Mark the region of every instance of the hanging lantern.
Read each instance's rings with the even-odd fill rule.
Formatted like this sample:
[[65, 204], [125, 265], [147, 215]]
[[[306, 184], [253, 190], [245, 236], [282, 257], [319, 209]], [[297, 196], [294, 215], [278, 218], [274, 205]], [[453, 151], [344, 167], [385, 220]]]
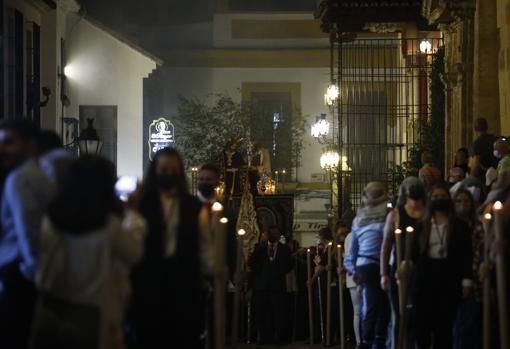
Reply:
[[432, 45], [430, 41], [426, 39], [423, 39], [420, 44], [419, 46], [420, 50], [421, 53], [426, 54], [431, 53], [432, 49]]
[[324, 97], [326, 105], [331, 106], [336, 102], [339, 96], [339, 90], [338, 86], [334, 83], [333, 83], [328, 86], [328, 87]]
[[315, 124], [312, 125], [311, 129], [311, 133], [312, 137], [317, 138], [325, 136], [328, 136], [330, 124], [326, 118], [326, 114], [321, 114], [321, 116], [317, 118]]

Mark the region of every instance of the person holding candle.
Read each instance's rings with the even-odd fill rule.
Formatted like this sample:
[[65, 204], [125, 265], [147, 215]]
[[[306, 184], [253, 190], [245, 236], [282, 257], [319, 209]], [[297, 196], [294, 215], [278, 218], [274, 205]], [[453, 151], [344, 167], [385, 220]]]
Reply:
[[141, 262], [132, 272], [133, 295], [128, 317], [134, 347], [153, 348], [175, 345], [188, 348], [197, 348], [201, 346], [200, 336], [203, 328], [205, 310], [201, 307], [202, 285], [202, 269], [212, 269], [211, 261], [201, 254], [201, 246], [207, 237], [209, 213], [200, 202], [189, 194], [182, 159], [176, 149], [164, 148], [156, 153], [149, 167], [144, 183], [140, 208], [148, 226], [148, 233], [145, 243], [145, 253]]
[[481, 319], [482, 309], [482, 286], [478, 277], [479, 267], [483, 257], [484, 235], [483, 225], [476, 212], [477, 207], [470, 192], [466, 188], [461, 188], [453, 196], [454, 207], [456, 216], [467, 224], [469, 229], [466, 233], [471, 233], [473, 257], [472, 270], [473, 290], [472, 294], [465, 294], [460, 305], [455, 327], [454, 342], [454, 349], [462, 349], [477, 348], [481, 347], [481, 330], [482, 323]]
[[415, 301], [415, 315], [416, 345], [418, 349], [430, 349], [432, 344], [432, 349], [452, 348], [452, 336], [455, 317], [462, 295], [466, 295], [472, 293], [472, 249], [471, 238], [468, 225], [456, 217], [448, 188], [444, 185], [437, 185], [432, 188], [426, 215], [423, 222], [422, 234], [416, 237], [419, 243], [419, 253], [415, 269], [416, 283], [411, 290]]
[[385, 348], [386, 344], [387, 331], [390, 318], [390, 311], [387, 297], [379, 284], [379, 270], [380, 254], [384, 231], [384, 227], [388, 211], [387, 206], [388, 199], [384, 185], [379, 182], [371, 182], [364, 189], [362, 195], [362, 206], [358, 211], [352, 226], [352, 244], [344, 263], [348, 273], [353, 276], [361, 290], [361, 338], [360, 349]]
[[[314, 310], [315, 314], [314, 319], [314, 323], [315, 327], [314, 332], [317, 336], [321, 334], [321, 330], [325, 341], [327, 336], [327, 287], [331, 286], [331, 295], [338, 295], [337, 286], [336, 274], [328, 286], [328, 282], [327, 273], [329, 269], [336, 270], [334, 265], [328, 263], [328, 250], [332, 249], [333, 238], [332, 233], [330, 228], [326, 227], [319, 230], [318, 237], [319, 235], [318, 253], [315, 258], [315, 267], [312, 278], [307, 282], [314, 286], [313, 292], [314, 294]], [[338, 304], [336, 297], [331, 297], [331, 315], [330, 330], [330, 341], [336, 332], [337, 327], [335, 322], [338, 317], [336, 311]]]
[[[380, 258], [381, 288], [387, 292], [390, 298], [393, 334], [392, 340], [393, 348], [396, 348], [399, 333], [400, 319], [399, 293], [397, 283], [397, 270], [403, 266], [397, 266], [397, 247], [395, 237], [395, 230], [399, 229], [402, 232], [406, 232], [406, 228], [411, 227], [415, 237], [420, 235], [422, 225], [421, 221], [426, 212], [426, 192], [423, 184], [417, 177], [408, 177], [402, 183], [399, 189], [399, 195], [396, 206], [388, 215], [384, 227], [384, 234]], [[400, 241], [400, 255], [404, 255], [404, 246], [409, 245], [408, 255], [410, 258], [409, 265], [416, 260], [418, 248], [416, 243], [417, 239], [410, 240], [406, 245], [406, 234], [402, 233]], [[408, 299], [404, 299], [403, 302], [408, 303]]]
[[[208, 238], [203, 240], [201, 246], [202, 256], [208, 261], [204, 264], [211, 266], [214, 264], [214, 225], [218, 222], [214, 222], [213, 204], [222, 201], [216, 189], [220, 184], [220, 169], [215, 163], [206, 163], [199, 168], [196, 175], [197, 183], [197, 198], [209, 212], [208, 221], [208, 225], [209, 229]], [[239, 280], [236, 280], [236, 267], [237, 263], [236, 252], [237, 247], [236, 228], [237, 218], [234, 212], [227, 208], [223, 207], [222, 216], [228, 218], [227, 229], [227, 265], [229, 269], [229, 280], [228, 285], [230, 291], [234, 290], [234, 284], [241, 283], [244, 278], [244, 274], [237, 274]], [[204, 306], [210, 308], [208, 314], [210, 318], [207, 321], [207, 333], [212, 336], [213, 318], [212, 301]], [[206, 277], [206, 281], [211, 286], [212, 269], [203, 270]], [[233, 299], [233, 291], [228, 293], [228, 306], [227, 313], [231, 313], [231, 306]], [[205, 293], [205, 299], [212, 300], [211, 293], [212, 287], [206, 287], [204, 291]], [[227, 330], [232, 327], [227, 322]]]
[[278, 226], [271, 226], [268, 230], [268, 241], [260, 243], [253, 252], [249, 262], [253, 277], [254, 300], [256, 304], [257, 312], [256, 311], [259, 340], [259, 344], [270, 344], [275, 343], [280, 344], [286, 340], [285, 335], [285, 307], [286, 275], [293, 267], [293, 262], [290, 249], [285, 245], [279, 242], [280, 232]]

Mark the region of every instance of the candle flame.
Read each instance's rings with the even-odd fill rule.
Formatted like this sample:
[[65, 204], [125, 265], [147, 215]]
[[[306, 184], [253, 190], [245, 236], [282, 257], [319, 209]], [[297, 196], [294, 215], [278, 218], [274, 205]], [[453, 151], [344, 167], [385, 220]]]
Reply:
[[414, 228], [410, 226], [409, 226], [407, 227], [406, 228], [406, 232], [410, 233], [414, 232]]
[[238, 230], [238, 235], [241, 236], [245, 235], [246, 233], [246, 231], [245, 230], [241, 228], [241, 229]]
[[212, 209], [214, 212], [218, 212], [223, 210], [223, 205], [221, 204], [222, 203], [216, 202], [212, 205]]
[[501, 201], [496, 201], [493, 206], [494, 210], [501, 210], [503, 207], [503, 205]]
[[485, 219], [487, 220], [491, 220], [492, 219], [492, 215], [490, 213], [486, 213], [484, 216]]
[[328, 246], [332, 246], [332, 242], [330, 242], [329, 241]]
[[220, 221], [220, 223], [224, 224], [228, 223], [228, 219], [226, 217], [222, 217], [219, 221]]
[[341, 245], [339, 244], [338, 243], [337, 248], [341, 248]]
[[394, 233], [397, 234], [397, 235], [402, 233], [402, 230], [400, 229], [396, 229]]

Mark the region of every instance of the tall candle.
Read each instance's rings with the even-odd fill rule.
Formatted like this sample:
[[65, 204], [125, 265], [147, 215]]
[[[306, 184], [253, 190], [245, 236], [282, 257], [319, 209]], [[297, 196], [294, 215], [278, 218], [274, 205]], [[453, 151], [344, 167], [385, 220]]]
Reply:
[[309, 282], [307, 283], [308, 299], [308, 306], [309, 324], [310, 344], [314, 345], [314, 335], [313, 310], [312, 287], [311, 282], [312, 276], [311, 269], [312, 265], [311, 258], [311, 253], [310, 249], [307, 249], [307, 277]]
[[[491, 345], [491, 289], [490, 282], [491, 284], [490, 274], [487, 269], [485, 277], [483, 281], [483, 349], [490, 349]], [[484, 230], [484, 260], [487, 266], [490, 258], [489, 254], [489, 250], [491, 242], [490, 237], [490, 232], [492, 220], [492, 214], [487, 212], [484, 216], [483, 224]]]
[[282, 191], [285, 191], [286, 174], [286, 170], [284, 170], [286, 169], [282, 170]]
[[406, 238], [405, 245], [406, 243], [405, 250], [405, 261], [409, 263], [410, 262], [411, 262], [414, 233], [414, 228], [410, 226], [409, 226], [407, 227], [406, 228]]
[[276, 180], [275, 190], [278, 191], [279, 187], [279, 172], [277, 171], [275, 171], [275, 182]]
[[240, 297], [242, 290], [241, 280], [243, 264], [243, 238], [246, 233], [246, 231], [242, 228], [237, 231], [238, 239], [237, 238], [236, 270], [236, 279], [234, 299], [233, 315], [232, 326], [232, 345], [235, 347], [237, 344], [238, 339], [240, 302]]
[[401, 250], [402, 242], [402, 230], [400, 229], [395, 229], [395, 236], [396, 248], [397, 266], [401, 266], [400, 265], [402, 261], [402, 248]]
[[[508, 324], [508, 317], [507, 296], [506, 289], [507, 291], [506, 278], [506, 264], [504, 251], [497, 251], [496, 256], [496, 276], [497, 286], [499, 322], [500, 344], [501, 349], [505, 348], [509, 349]], [[493, 206], [494, 219], [495, 239], [497, 243], [502, 243], [504, 240], [504, 227], [505, 219], [503, 209], [503, 205], [500, 201], [496, 201]]]
[[344, 316], [344, 312], [343, 303], [344, 305], [343, 296], [343, 279], [342, 274], [340, 271], [343, 264], [341, 248], [341, 244], [337, 244], [337, 258], [339, 267], [338, 280], [339, 303], [339, 307], [340, 321], [339, 325], [340, 327], [340, 345], [341, 349], [345, 349], [345, 345]]
[[327, 295], [326, 318], [326, 344], [328, 347], [331, 343], [331, 292], [332, 272], [331, 268], [332, 264], [332, 241], [327, 246], [327, 264], [328, 268], [327, 273]]
[[214, 233], [213, 237], [214, 239], [214, 305], [215, 323], [214, 327], [215, 331], [215, 349], [223, 349], [225, 344], [225, 320], [226, 298], [226, 289], [227, 275], [228, 273], [226, 265], [226, 235], [228, 219], [224, 217], [221, 217], [223, 213], [223, 207], [218, 201], [212, 205], [213, 217], [212, 216], [213, 223], [212, 230]]

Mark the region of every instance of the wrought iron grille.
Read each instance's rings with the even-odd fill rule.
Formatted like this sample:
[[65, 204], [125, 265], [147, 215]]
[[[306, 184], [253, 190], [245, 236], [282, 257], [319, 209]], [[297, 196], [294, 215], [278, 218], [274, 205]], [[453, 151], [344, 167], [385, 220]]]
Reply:
[[335, 65], [331, 73], [340, 88], [340, 98], [332, 112], [336, 125], [335, 133], [338, 140], [338, 148], [342, 164], [339, 168], [334, 195], [341, 195], [332, 201], [338, 204], [338, 212], [341, 217], [348, 210], [354, 211], [361, 205], [361, 194], [364, 187], [370, 181], [382, 181], [387, 183], [390, 194], [395, 192], [400, 180], [401, 166], [408, 160], [409, 150], [419, 142], [419, 127], [430, 115], [429, 75], [435, 53], [441, 45], [441, 39], [428, 39], [431, 45], [428, 51], [420, 52], [421, 39], [403, 39], [395, 38], [340, 40], [334, 42]]

